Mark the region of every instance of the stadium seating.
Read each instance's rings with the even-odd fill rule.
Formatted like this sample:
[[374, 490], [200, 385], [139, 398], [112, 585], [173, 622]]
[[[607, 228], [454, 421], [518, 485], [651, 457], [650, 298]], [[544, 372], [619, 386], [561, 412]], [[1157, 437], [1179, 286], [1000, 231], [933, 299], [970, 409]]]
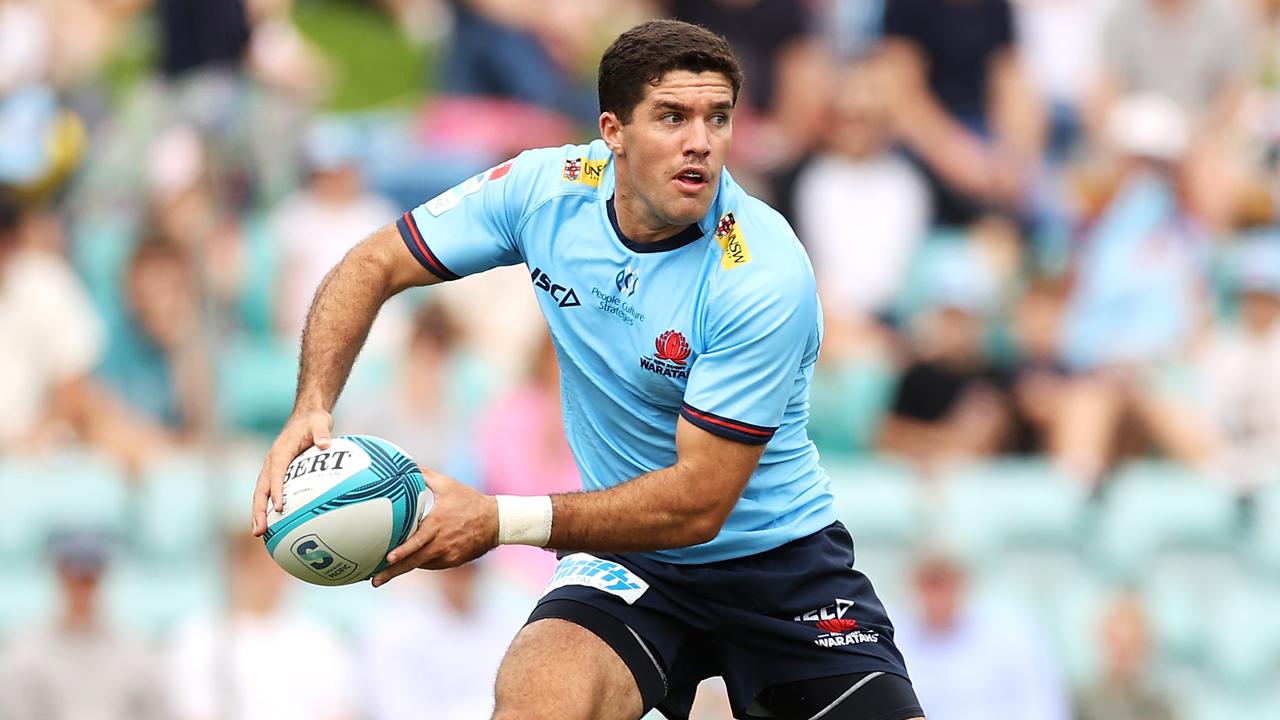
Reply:
[[88, 529], [119, 537], [126, 527], [128, 510], [130, 506], [129, 489], [119, 468], [106, 457], [82, 452], [61, 452], [44, 458], [7, 458], [0, 462], [0, 558], [26, 566], [41, 559], [44, 546], [52, 533], [76, 529]]
[[871, 456], [855, 459], [823, 462], [832, 480], [837, 515], [849, 529], [859, 546], [883, 544], [896, 545], [907, 545], [919, 538], [923, 517], [921, 513], [922, 499], [919, 492], [919, 482], [909, 464], [892, 458]]
[[297, 348], [265, 339], [238, 341], [226, 347], [218, 360], [220, 415], [235, 427], [260, 433], [265, 437], [272, 437], [286, 421], [292, 409], [297, 370]]
[[1102, 512], [1092, 549], [1096, 563], [1118, 579], [1135, 579], [1160, 555], [1176, 554], [1221, 555], [1232, 553], [1240, 525], [1237, 501], [1229, 489], [1183, 466], [1167, 462], [1137, 461], [1121, 467], [1110, 480], [1102, 502]]
[[876, 362], [858, 362], [836, 367], [822, 367], [815, 372], [810, 395], [810, 422], [807, 429], [810, 437], [818, 447], [825, 462], [850, 458], [869, 451], [873, 447], [883, 416], [891, 401], [896, 381], [892, 368]]
[[196, 453], [183, 453], [159, 460], [146, 471], [139, 486], [137, 521], [133, 528], [133, 539], [142, 556], [153, 563], [180, 565], [209, 556], [216, 538], [214, 530], [216, 515], [210, 511], [214, 506], [214, 494], [205, 458]]
[[945, 526], [947, 538], [962, 544], [971, 556], [995, 561], [1006, 554], [1021, 550], [1047, 551], [1073, 553], [1085, 520], [1086, 491], [1083, 486], [1044, 460], [1008, 459], [958, 468], [937, 479], [943, 496], [939, 521]]
[[1280, 677], [1280, 592], [1273, 586], [1244, 575], [1235, 582], [1215, 588], [1209, 614], [1210, 623], [1201, 622], [1199, 641], [1203, 643], [1205, 669], [1223, 686], [1246, 694]]
[[104, 579], [103, 593], [106, 615], [120, 628], [158, 642], [165, 640], [181, 620], [196, 612], [214, 612], [223, 603], [224, 575], [220, 557], [214, 556], [192, 560], [185, 567], [157, 566], [126, 557], [113, 563]]
[[1246, 555], [1254, 568], [1263, 573], [1272, 581], [1280, 585], [1280, 472], [1277, 472], [1277, 479], [1270, 484], [1257, 490], [1255, 494], [1251, 526], [1245, 549]]
[[12, 565], [5, 565], [10, 571], [20, 573], [13, 578], [6, 580], [0, 595], [0, 648], [11, 637], [36, 621], [47, 618], [58, 607], [56, 589], [52, 571], [46, 567], [38, 566], [18, 568]]

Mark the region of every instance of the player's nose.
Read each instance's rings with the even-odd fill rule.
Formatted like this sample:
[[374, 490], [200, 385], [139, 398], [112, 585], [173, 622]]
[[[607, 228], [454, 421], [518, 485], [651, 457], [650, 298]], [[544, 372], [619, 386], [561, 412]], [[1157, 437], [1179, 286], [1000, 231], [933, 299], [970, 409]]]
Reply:
[[705, 123], [697, 122], [687, 123], [683, 149], [686, 154], [692, 154], [702, 157], [710, 155], [710, 132]]

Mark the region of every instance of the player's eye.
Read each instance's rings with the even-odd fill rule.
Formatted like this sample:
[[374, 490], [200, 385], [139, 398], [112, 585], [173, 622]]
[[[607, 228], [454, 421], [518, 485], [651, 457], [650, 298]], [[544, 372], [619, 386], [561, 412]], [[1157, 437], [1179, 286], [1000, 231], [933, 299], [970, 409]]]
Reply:
[[662, 122], [669, 124], [676, 124], [681, 121], [681, 117], [678, 113], [672, 112], [663, 114], [660, 118]]
[[728, 116], [722, 113], [718, 113], [713, 115], [711, 119], [712, 124], [718, 126], [724, 126], [728, 124], [729, 120]]

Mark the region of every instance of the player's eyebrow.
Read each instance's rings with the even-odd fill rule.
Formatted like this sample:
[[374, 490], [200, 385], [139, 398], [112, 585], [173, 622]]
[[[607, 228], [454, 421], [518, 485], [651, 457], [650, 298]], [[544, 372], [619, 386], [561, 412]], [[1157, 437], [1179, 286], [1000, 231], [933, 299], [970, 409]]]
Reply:
[[692, 110], [689, 106], [681, 102], [670, 100], [659, 100], [655, 102], [655, 110], [660, 111], [673, 111], [687, 113]]
[[[673, 100], [656, 100], [654, 108], [658, 111], [673, 111], [685, 113], [689, 113], [693, 110], [689, 105]], [[733, 106], [733, 102], [726, 100], [721, 100], [713, 104], [711, 108], [714, 111], [732, 110]]]

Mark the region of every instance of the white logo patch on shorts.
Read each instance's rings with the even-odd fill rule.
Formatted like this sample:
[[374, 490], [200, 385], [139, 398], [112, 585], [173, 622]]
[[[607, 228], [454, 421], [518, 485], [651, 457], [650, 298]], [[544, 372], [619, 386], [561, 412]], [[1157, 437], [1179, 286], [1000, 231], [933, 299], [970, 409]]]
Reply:
[[634, 574], [631, 570], [617, 563], [601, 559], [586, 553], [574, 553], [561, 559], [545, 591], [544, 595], [558, 588], [573, 585], [587, 586], [617, 596], [630, 605], [640, 598], [649, 588], [648, 583]]

